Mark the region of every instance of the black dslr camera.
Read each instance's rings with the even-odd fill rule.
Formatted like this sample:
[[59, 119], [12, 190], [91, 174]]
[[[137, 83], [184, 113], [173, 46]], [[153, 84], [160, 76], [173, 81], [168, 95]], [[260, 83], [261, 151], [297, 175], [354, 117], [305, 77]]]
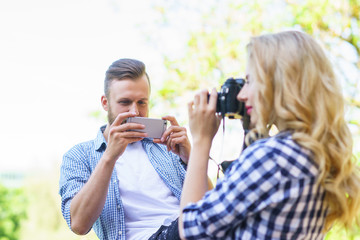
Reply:
[[244, 85], [245, 84], [245, 80], [241, 78], [228, 78], [222, 86], [220, 92], [218, 92], [216, 111], [217, 113], [221, 113], [222, 117], [228, 117], [229, 119], [240, 118], [241, 118], [248, 114], [246, 114], [245, 104], [243, 102], [239, 102], [236, 97]]

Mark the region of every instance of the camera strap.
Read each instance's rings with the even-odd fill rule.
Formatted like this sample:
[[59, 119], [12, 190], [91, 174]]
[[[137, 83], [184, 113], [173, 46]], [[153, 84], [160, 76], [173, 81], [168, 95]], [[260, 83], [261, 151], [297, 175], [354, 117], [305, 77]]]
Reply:
[[[226, 116], [222, 115], [222, 120], [223, 128], [222, 126], [223, 131], [221, 144], [220, 149], [219, 158], [217, 159], [221, 159], [223, 154], [224, 139], [225, 135], [225, 117]], [[220, 163], [220, 164], [214, 159], [210, 156], [209, 155], [209, 159], [213, 161], [216, 164], [217, 168], [217, 178], [215, 179], [219, 179], [220, 175], [220, 170], [223, 174], [224, 173], [223, 164], [224, 163]], [[226, 160], [225, 162], [227, 162]]]

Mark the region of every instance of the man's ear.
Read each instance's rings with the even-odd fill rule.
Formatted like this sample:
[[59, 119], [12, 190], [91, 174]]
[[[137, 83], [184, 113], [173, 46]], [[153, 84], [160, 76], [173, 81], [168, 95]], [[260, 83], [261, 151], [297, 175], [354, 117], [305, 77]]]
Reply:
[[105, 111], [108, 111], [108, 100], [106, 96], [104, 95], [102, 95], [101, 98], [101, 102], [102, 106]]

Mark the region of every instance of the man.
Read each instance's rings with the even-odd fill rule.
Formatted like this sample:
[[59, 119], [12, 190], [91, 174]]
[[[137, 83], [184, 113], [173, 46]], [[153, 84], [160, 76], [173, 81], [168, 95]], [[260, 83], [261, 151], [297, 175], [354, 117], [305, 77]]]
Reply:
[[97, 136], [94, 140], [76, 145], [64, 155], [61, 168], [60, 185], [60, 194], [62, 198], [62, 214], [73, 232], [83, 235], [89, 232], [92, 227], [100, 239], [159, 239], [167, 235], [177, 236], [177, 221], [179, 209], [179, 203], [185, 172], [184, 167], [187, 163], [191, 148], [185, 128], [179, 126], [175, 118], [171, 116], [162, 117], [171, 123], [170, 127], [165, 131], [161, 139], [148, 139], [146, 133], [127, 130], [142, 129], [143, 125], [136, 123], [124, 123], [128, 117], [148, 117], [150, 88], [150, 82], [143, 63], [133, 59], [120, 59], [112, 64], [106, 72], [104, 91], [101, 101], [104, 110], [108, 112], [108, 124], [100, 128]]

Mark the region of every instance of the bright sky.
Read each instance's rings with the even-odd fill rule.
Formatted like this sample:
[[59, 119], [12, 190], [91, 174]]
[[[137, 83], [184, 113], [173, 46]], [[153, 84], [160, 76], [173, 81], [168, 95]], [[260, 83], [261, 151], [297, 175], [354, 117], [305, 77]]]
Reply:
[[61, 0], [63, 1], [46, 0], [0, 1], [0, 83], [0, 107], [1, 111], [0, 126], [0, 144], [2, 151], [0, 163], [0, 171], [24, 171], [57, 167], [64, 152], [76, 143], [94, 138], [101, 122], [89, 117], [90, 112], [101, 110], [100, 99], [102, 93], [104, 74], [107, 68], [113, 61], [123, 57], [141, 58], [147, 65], [150, 76], [162, 76], [161, 57], [149, 47], [138, 29], [134, 26], [140, 19], [145, 20], [149, 11], [147, 1]]

